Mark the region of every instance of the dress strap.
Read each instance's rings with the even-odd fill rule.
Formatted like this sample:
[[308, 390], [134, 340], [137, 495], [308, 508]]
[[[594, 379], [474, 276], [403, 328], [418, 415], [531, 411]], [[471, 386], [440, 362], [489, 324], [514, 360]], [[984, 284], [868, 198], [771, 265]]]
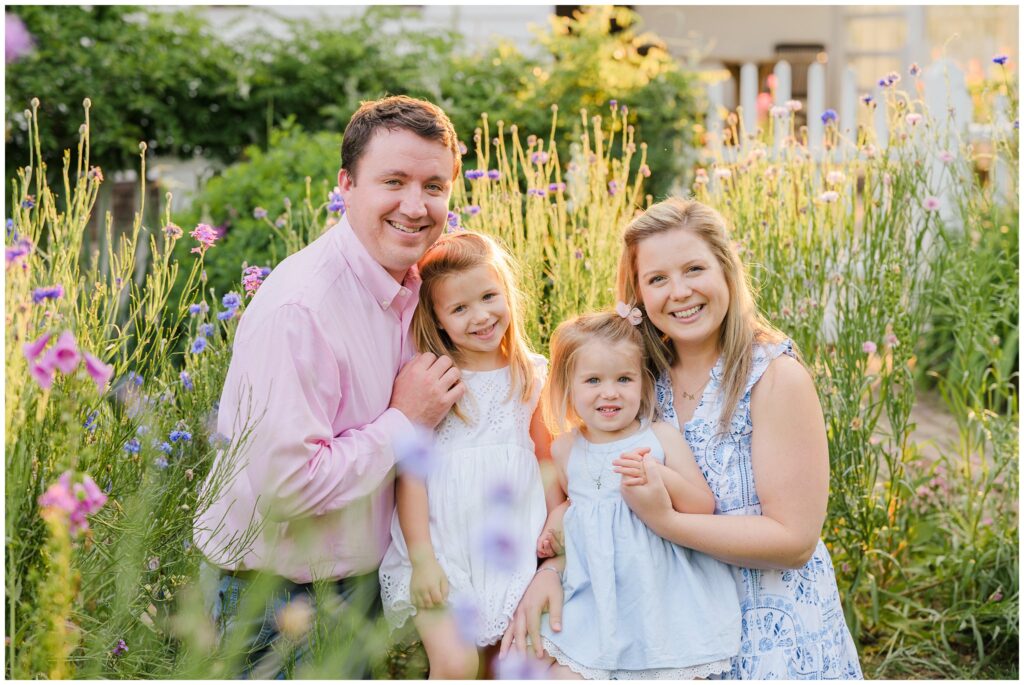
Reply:
[[750, 374], [745, 387], [745, 392], [749, 393], [753, 386], [763, 375], [772, 361], [784, 354], [796, 359], [793, 342], [789, 337], [777, 343], [756, 344], [754, 348]]

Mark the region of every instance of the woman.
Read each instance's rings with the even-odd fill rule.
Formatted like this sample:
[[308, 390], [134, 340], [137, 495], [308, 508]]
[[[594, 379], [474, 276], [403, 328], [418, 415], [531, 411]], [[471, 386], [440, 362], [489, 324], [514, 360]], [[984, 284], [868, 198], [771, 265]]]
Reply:
[[[731, 677], [745, 679], [863, 678], [858, 658], [843, 615], [831, 559], [819, 536], [825, 516], [828, 491], [828, 449], [823, 416], [812, 380], [791, 343], [757, 313], [742, 264], [731, 245], [722, 216], [701, 203], [674, 198], [655, 205], [626, 227], [617, 294], [624, 303], [639, 305], [644, 315], [642, 329], [657, 384], [660, 418], [682, 430], [716, 499], [715, 515], [681, 514], [673, 510], [657, 464], [643, 462], [646, 484], [622, 487], [623, 496], [636, 514], [659, 536], [732, 564], [743, 617], [740, 654], [733, 660]], [[512, 644], [523, 649], [527, 633], [538, 652], [537, 626], [542, 609], [550, 608], [552, 628], [560, 620], [562, 596], [555, 573], [537, 573], [502, 644], [503, 654]], [[624, 458], [615, 463], [626, 472], [635, 472], [636, 463]]]

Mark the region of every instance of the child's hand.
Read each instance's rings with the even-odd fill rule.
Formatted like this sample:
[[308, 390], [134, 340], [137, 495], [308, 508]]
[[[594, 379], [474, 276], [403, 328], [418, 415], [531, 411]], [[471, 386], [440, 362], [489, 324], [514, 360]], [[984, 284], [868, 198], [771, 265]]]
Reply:
[[432, 558], [413, 565], [410, 586], [410, 594], [413, 605], [418, 609], [430, 609], [442, 607], [445, 603], [449, 592], [449, 587], [447, 578], [439, 563]]
[[550, 512], [544, 525], [544, 529], [537, 541], [537, 556], [541, 558], [549, 558], [564, 553], [564, 538], [563, 519], [570, 502], [566, 500]]
[[614, 472], [622, 474], [622, 485], [629, 486], [647, 485], [648, 481], [648, 469], [655, 468], [661, 464], [646, 461], [645, 457], [652, 451], [647, 447], [642, 447], [622, 454], [619, 458], [613, 461]]

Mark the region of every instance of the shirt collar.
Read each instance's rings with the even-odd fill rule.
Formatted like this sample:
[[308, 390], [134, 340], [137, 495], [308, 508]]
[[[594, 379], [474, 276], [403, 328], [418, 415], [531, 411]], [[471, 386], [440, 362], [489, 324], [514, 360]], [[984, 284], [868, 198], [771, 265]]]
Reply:
[[385, 268], [372, 257], [356, 235], [348, 221], [347, 217], [343, 215], [333, 229], [342, 256], [346, 261], [356, 278], [368, 292], [382, 310], [392, 308], [400, 315], [417, 303], [421, 281], [416, 264], [411, 267], [401, 284], [395, 281]]

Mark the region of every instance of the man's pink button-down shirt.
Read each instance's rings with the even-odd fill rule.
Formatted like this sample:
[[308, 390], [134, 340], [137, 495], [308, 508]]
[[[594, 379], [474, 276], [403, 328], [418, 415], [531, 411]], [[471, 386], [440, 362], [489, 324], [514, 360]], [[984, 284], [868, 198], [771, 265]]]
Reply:
[[[421, 285], [415, 266], [400, 285], [368, 253], [344, 219], [304, 249], [284, 260], [263, 283], [241, 318], [219, 407], [218, 431], [236, 442], [246, 439], [215, 503], [196, 518], [195, 542], [210, 561], [227, 570], [265, 570], [298, 582], [353, 576], [376, 570], [389, 543], [394, 501], [392, 440], [399, 434], [411, 435], [412, 424], [399, 410], [389, 408], [393, 382], [401, 366], [414, 355], [408, 332]], [[252, 521], [260, 527], [255, 539], [242, 540]], [[214, 474], [225, 457], [223, 452], [216, 461]]]

